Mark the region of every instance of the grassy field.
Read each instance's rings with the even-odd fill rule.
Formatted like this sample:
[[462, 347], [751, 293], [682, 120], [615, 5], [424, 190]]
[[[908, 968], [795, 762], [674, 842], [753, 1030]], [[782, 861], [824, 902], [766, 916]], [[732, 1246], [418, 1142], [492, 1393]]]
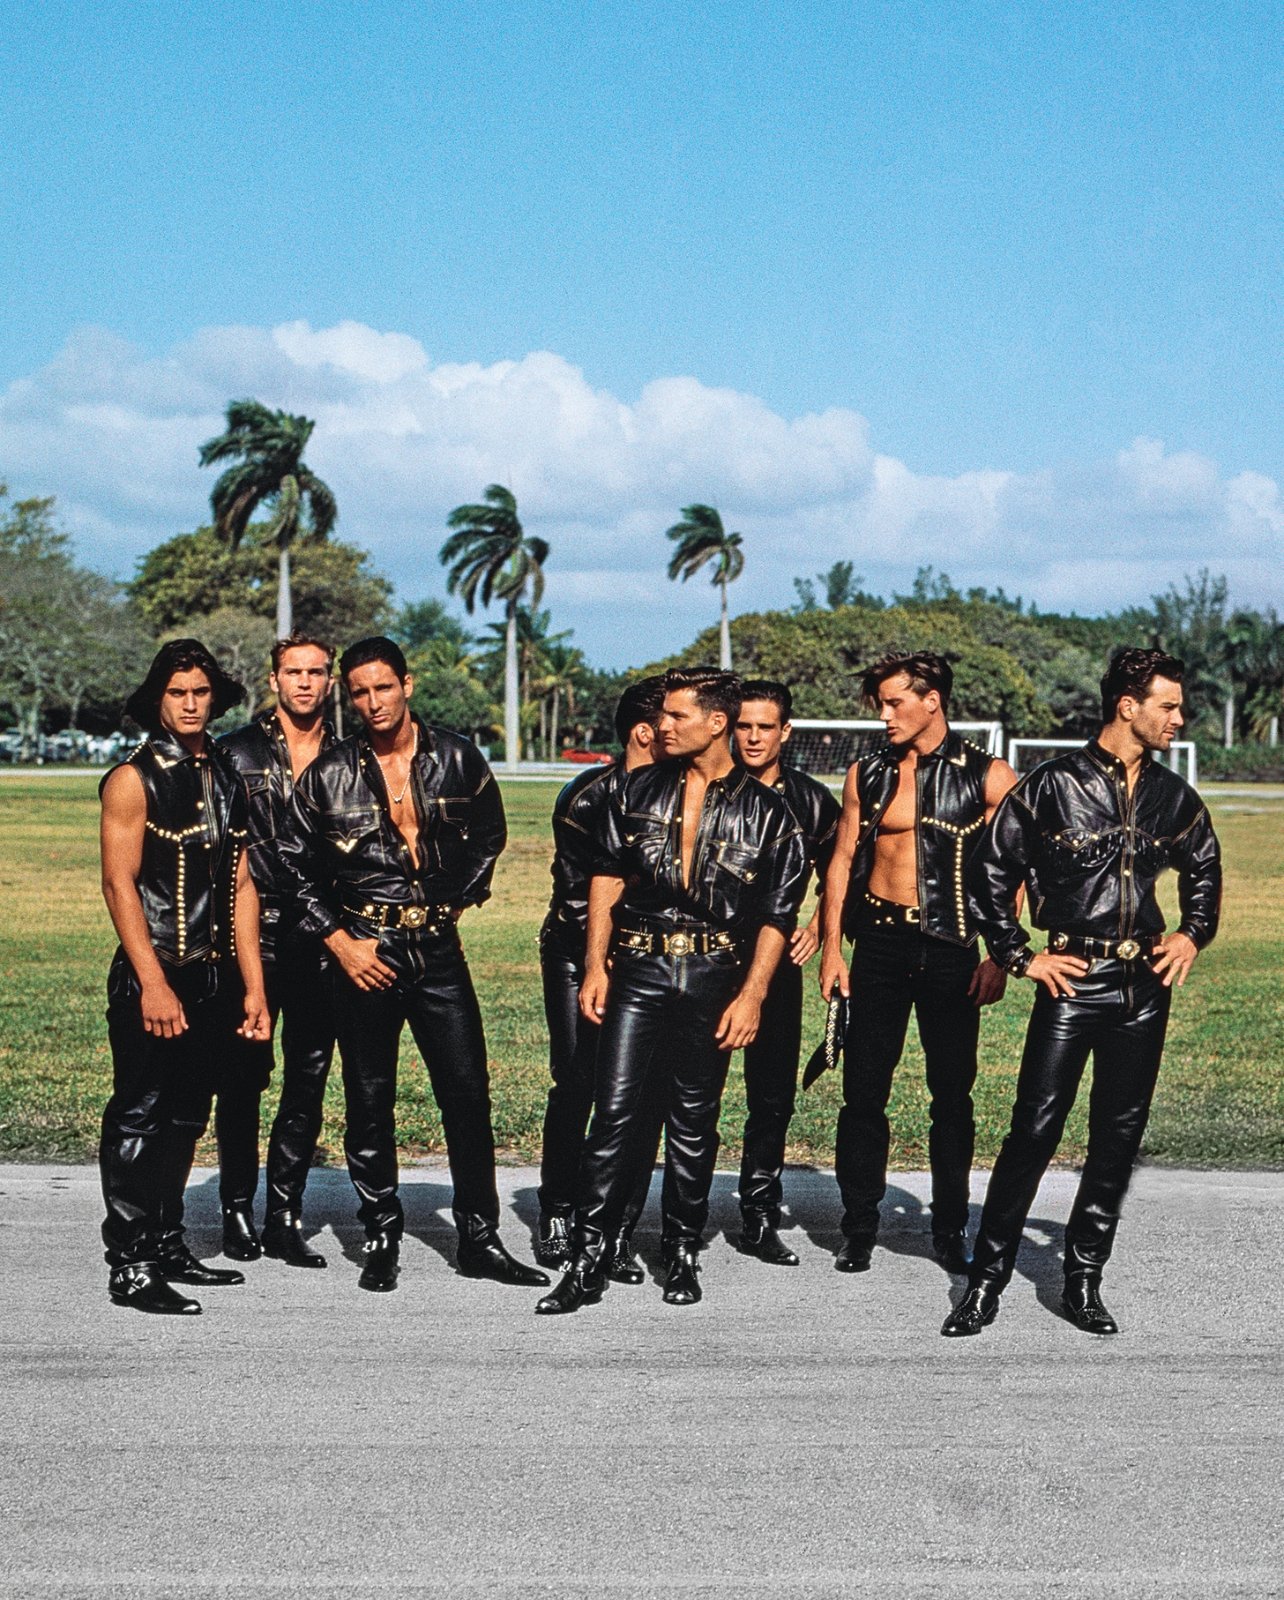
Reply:
[[[0, 1159], [82, 1161], [92, 1159], [111, 1073], [104, 1020], [106, 971], [115, 942], [97, 885], [97, 784], [92, 777], [0, 775]], [[1176, 1001], [1161, 1083], [1145, 1146], [1148, 1159], [1170, 1165], [1284, 1167], [1284, 1005], [1280, 961], [1284, 938], [1284, 795], [1266, 792], [1211, 799], [1229, 870], [1222, 933]], [[488, 1029], [497, 1142], [511, 1159], [536, 1159], [547, 1082], [546, 1041], [539, 991], [536, 937], [548, 894], [549, 814], [556, 785], [523, 783], [505, 789], [512, 833], [489, 905], [465, 918], [464, 936]], [[1017, 983], [985, 1019], [977, 1097], [979, 1163], [990, 1163], [1005, 1130], [1032, 985]], [[898, 1075], [893, 1104], [893, 1163], [904, 1170], [927, 1166], [927, 1105], [917, 1044], [910, 1044]], [[402, 1147], [411, 1155], [442, 1151], [441, 1128], [422, 1068], [408, 1044], [403, 1057], [399, 1119]], [[839, 1086], [830, 1074], [801, 1099], [792, 1130], [791, 1160], [829, 1165]], [[730, 1076], [723, 1117], [723, 1165], [736, 1162], [745, 1107], [737, 1059]], [[322, 1159], [342, 1160], [342, 1108], [336, 1071], [327, 1094]], [[1082, 1094], [1060, 1155], [1067, 1162], [1082, 1157], [1086, 1097]], [[806, 1040], [819, 1039], [820, 998], [809, 983]], [[275, 1101], [265, 1095], [265, 1123]]]

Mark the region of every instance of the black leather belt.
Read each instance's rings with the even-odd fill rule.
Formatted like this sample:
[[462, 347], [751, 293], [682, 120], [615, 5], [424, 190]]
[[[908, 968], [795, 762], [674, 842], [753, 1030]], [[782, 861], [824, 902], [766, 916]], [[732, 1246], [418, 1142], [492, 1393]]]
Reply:
[[383, 929], [412, 929], [440, 933], [455, 927], [455, 918], [450, 907], [435, 905], [422, 905], [369, 901], [344, 901], [344, 910]]
[[881, 926], [907, 926], [916, 928], [921, 926], [921, 908], [890, 901], [865, 891], [863, 898], [863, 915], [866, 925]]
[[647, 954], [661, 954], [674, 957], [708, 954], [715, 951], [738, 951], [738, 941], [729, 933], [723, 930], [702, 931], [692, 930], [676, 930], [672, 932], [619, 927], [615, 933], [615, 941], [621, 948]]
[[1092, 960], [1117, 960], [1130, 961], [1150, 956], [1160, 946], [1161, 936], [1153, 935], [1114, 940], [1083, 936], [1062, 932], [1049, 933], [1048, 951], [1058, 954], [1067, 954]]

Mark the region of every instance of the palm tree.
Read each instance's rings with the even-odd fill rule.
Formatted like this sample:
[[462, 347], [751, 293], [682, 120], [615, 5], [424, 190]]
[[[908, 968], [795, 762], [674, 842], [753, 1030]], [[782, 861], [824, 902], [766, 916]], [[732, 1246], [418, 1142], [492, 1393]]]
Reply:
[[719, 512], [714, 508], [700, 503], [682, 509], [683, 520], [667, 529], [667, 537], [678, 543], [667, 570], [668, 578], [686, 580], [707, 563], [713, 564], [712, 582], [721, 587], [720, 667], [730, 671], [732, 663], [727, 594], [727, 585], [738, 577], [743, 569], [742, 535], [738, 532], [726, 533]]
[[262, 505], [271, 511], [266, 534], [277, 543], [279, 554], [277, 637], [285, 638], [293, 626], [290, 578], [290, 548], [295, 539], [325, 541], [335, 524], [338, 512], [333, 492], [301, 460], [315, 425], [312, 420], [271, 409], [252, 399], [230, 402], [226, 412], [227, 431], [200, 447], [200, 466], [226, 460], [236, 461], [217, 480], [210, 495], [215, 531], [235, 550], [243, 538], [253, 514]]
[[484, 608], [497, 598], [505, 605], [504, 719], [506, 764], [515, 767], [519, 758], [519, 724], [517, 646], [517, 613], [520, 600], [529, 588], [532, 607], [539, 605], [544, 585], [543, 565], [549, 554], [548, 542], [535, 536], [525, 537], [511, 490], [494, 483], [484, 491], [483, 503], [461, 505], [450, 513], [447, 526], [455, 530], [441, 547], [440, 560], [449, 567], [446, 584], [450, 593], [458, 593], [470, 615], [479, 599]]

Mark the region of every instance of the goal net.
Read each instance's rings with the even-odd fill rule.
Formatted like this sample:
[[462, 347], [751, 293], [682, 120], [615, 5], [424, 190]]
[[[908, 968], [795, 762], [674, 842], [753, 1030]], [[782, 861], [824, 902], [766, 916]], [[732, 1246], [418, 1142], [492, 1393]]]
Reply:
[[[842, 777], [850, 765], [868, 753], [887, 745], [885, 724], [878, 720], [842, 720], [793, 718], [791, 739], [784, 747], [783, 756], [785, 763], [817, 777]], [[1001, 756], [1003, 749], [1003, 729], [999, 722], [951, 722], [951, 729], [993, 754]]]
[[[1007, 759], [1020, 778], [1034, 767], [1067, 749], [1081, 748], [1086, 741], [1082, 739], [1050, 739], [1012, 738], [1008, 743]], [[1174, 741], [1166, 755], [1159, 758], [1164, 760], [1183, 778], [1194, 787], [1198, 787], [1198, 774], [1196, 748], [1192, 741]]]

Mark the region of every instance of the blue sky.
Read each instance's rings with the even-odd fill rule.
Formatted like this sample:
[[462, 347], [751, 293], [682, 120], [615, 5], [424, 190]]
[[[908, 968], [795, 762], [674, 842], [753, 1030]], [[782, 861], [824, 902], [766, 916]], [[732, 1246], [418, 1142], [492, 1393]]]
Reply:
[[624, 595], [649, 639], [678, 646], [711, 606], [704, 585], [654, 584], [664, 527], [690, 499], [714, 499], [748, 540], [740, 606], [789, 602], [789, 577], [849, 554], [877, 587], [906, 582], [920, 561], [1082, 610], [1146, 595], [1204, 562], [1228, 571], [1242, 599], [1282, 603], [1280, 333], [1281, 56], [1278, 7], [1252, 4], [671, 4], [625, 5], [0, 4], [5, 95], [0, 104], [0, 471], [17, 493], [56, 492], [86, 560], [124, 574], [150, 542], [201, 520], [209, 487], [194, 458], [225, 400], [243, 392], [317, 416], [316, 462], [340, 491], [343, 534], [369, 546], [406, 595], [440, 591], [432, 559], [446, 509], [500, 477], [554, 545], [548, 598], [596, 659], [635, 655], [611, 612]]

